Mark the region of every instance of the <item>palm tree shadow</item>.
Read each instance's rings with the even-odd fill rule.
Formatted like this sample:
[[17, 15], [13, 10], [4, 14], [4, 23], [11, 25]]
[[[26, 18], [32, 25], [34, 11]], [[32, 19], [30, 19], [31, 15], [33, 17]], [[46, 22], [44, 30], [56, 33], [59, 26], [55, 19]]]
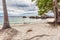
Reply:
[[[16, 34], [20, 31], [16, 31], [18, 30], [11, 28], [7, 28], [9, 29], [1, 30], [0, 31], [0, 36], [3, 36], [3, 39], [6, 40], [10, 40], [16, 35], [18, 35]], [[2, 34], [6, 34], [7, 35], [2, 35]]]
[[51, 35], [43, 34], [41, 35], [37, 35], [32, 37], [28, 39], [24, 39], [26, 40], [30, 40], [38, 37], [41, 38], [45, 36], [47, 37], [51, 36], [55, 36], [56, 35]]

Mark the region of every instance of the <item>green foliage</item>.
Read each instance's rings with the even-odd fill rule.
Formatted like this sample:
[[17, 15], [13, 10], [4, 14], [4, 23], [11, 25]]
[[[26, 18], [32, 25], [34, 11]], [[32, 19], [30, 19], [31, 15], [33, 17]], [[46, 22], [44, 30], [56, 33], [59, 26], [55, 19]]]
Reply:
[[31, 0], [33, 1], [35, 0]]
[[49, 11], [50, 10], [52, 10], [53, 6], [52, 8], [53, 4], [52, 6], [52, 0], [37, 0], [37, 5], [39, 9], [39, 12], [38, 10], [39, 15], [41, 15]]
[[[48, 12], [48, 11], [53, 9], [53, 0], [37, 0], [37, 2], [36, 2], [39, 9], [38, 13], [40, 14], [38, 15], [41, 15], [47, 12]], [[60, 2], [60, 0], [57, 1]], [[35, 0], [31, 0], [33, 1]]]
[[59, 2], [60, 2], [60, 0], [56, 0]]

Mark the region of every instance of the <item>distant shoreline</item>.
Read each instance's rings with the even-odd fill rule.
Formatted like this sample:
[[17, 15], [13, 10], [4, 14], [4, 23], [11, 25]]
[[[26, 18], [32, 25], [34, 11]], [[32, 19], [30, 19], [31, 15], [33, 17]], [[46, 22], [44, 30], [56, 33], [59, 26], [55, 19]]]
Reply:
[[[45, 16], [47, 17], [35, 16], [8, 16], [11, 17], [16, 17], [27, 18], [37, 19], [44, 18], [53, 18], [55, 17]], [[0, 16], [0, 17], [4, 17], [2, 16]]]

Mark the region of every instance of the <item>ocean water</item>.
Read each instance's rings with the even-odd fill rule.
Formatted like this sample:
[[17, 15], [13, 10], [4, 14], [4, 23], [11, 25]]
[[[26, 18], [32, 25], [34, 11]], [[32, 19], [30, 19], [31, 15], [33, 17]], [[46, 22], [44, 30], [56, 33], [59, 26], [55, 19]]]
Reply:
[[[28, 18], [16, 17], [18, 16], [14, 17], [16, 16], [12, 17], [9, 17], [9, 22], [12, 23], [16, 24], [18, 23], [22, 24], [20, 23], [28, 23], [33, 22], [33, 19]], [[0, 24], [3, 24], [4, 20], [4, 18], [2, 17], [0, 17]]]

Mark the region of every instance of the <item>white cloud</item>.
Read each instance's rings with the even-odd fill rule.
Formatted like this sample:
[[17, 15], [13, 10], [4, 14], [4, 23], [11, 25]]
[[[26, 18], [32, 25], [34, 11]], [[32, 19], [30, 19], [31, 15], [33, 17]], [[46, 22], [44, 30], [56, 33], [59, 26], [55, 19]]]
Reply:
[[7, 4], [7, 5], [16, 4], [16, 3], [19, 4], [26, 4], [30, 5], [32, 3], [31, 0], [6, 0]]
[[[32, 0], [6, 0], [7, 4], [8, 13], [12, 15], [19, 15], [23, 13], [35, 13], [36, 12], [37, 14], [36, 4], [35, 6], [35, 1], [33, 2], [30, 1]], [[23, 5], [28, 5], [30, 7], [24, 7], [26, 8], [20, 7], [19, 7], [15, 4], [21, 5], [25, 4]], [[0, 8], [0, 12], [2, 12], [2, 1], [0, 1], [0, 5], [1, 3]], [[11, 5], [16, 5], [14, 6]], [[33, 10], [31, 11], [28, 10]], [[36, 11], [33, 11], [34, 10]]]

